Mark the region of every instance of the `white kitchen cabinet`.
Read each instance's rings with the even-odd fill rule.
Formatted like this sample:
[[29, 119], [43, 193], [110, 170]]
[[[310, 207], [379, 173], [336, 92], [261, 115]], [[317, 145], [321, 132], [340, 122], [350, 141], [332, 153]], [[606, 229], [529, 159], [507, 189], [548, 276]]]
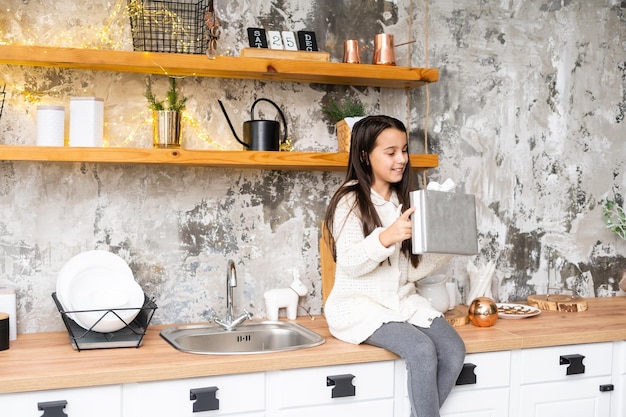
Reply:
[[618, 342], [614, 342], [614, 349], [613, 353], [614, 367], [613, 376], [615, 383], [615, 390], [612, 395], [611, 410], [611, 417], [626, 417], [626, 341], [620, 341]]
[[183, 379], [179, 380], [125, 384], [123, 390], [123, 417], [206, 417], [221, 416], [260, 417], [264, 416], [265, 404], [265, 372], [245, 374]]
[[612, 375], [613, 361], [613, 343], [595, 343], [522, 350], [519, 397], [519, 417], [553, 417], [559, 415], [571, 417], [597, 417], [610, 416], [613, 381]]
[[121, 386], [115, 385], [98, 387], [54, 390], [6, 394], [0, 395], [0, 415], [8, 417], [33, 417], [60, 416], [59, 411], [70, 417], [122, 417], [121, 398]]
[[[348, 416], [371, 417], [409, 417], [410, 411], [407, 390], [405, 365], [403, 360], [388, 361], [262, 372], [81, 388], [5, 394], [0, 394], [0, 417], [47, 417], [47, 411], [37, 409], [39, 404], [53, 403], [68, 417], [210, 417], [216, 416], [245, 417], [340, 417]], [[465, 361], [472, 370], [468, 384], [455, 386], [441, 411], [442, 417], [626, 417], [626, 341], [608, 342], [469, 354]], [[204, 411], [194, 410], [194, 406], [203, 407]]]
[[586, 378], [576, 381], [556, 382], [523, 386], [520, 391], [521, 395], [521, 401], [520, 416], [535, 417], [552, 417], [557, 416], [580, 417], [601, 417], [610, 416], [610, 393], [601, 391], [597, 388], [606, 382], [609, 377], [599, 377], [595, 378]]
[[[455, 386], [441, 409], [442, 417], [448, 416], [463, 417], [502, 417], [508, 415], [509, 403], [509, 393], [511, 362], [511, 351], [506, 351], [471, 354], [466, 356], [465, 362], [467, 375], [475, 377], [475, 382], [462, 377], [458, 382], [468, 382], [464, 384]], [[394, 415], [408, 417], [410, 413], [410, 407], [407, 390], [407, 375], [404, 361], [398, 360], [396, 364], [396, 390], [398, 399]]]
[[392, 416], [394, 399], [394, 361], [377, 362], [277, 371], [267, 372], [268, 402], [268, 417], [306, 417], [310, 416], [339, 417], [349, 416], [370, 417]]
[[613, 395], [614, 399], [615, 399], [612, 404], [612, 410], [611, 417], [626, 417], [626, 375], [622, 375], [617, 378], [616, 382], [617, 386], [616, 390]]

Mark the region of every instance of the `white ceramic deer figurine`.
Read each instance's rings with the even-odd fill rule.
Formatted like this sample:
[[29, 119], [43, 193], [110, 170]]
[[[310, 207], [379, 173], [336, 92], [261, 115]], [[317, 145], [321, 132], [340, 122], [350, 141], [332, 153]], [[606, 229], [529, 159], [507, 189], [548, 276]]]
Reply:
[[293, 268], [293, 281], [290, 286], [287, 288], [272, 289], [265, 292], [264, 296], [266, 307], [266, 315], [269, 320], [277, 320], [280, 308], [285, 308], [286, 312], [287, 318], [291, 320], [295, 320], [297, 316], [297, 312], [299, 297], [307, 294], [308, 290], [306, 286], [300, 281], [299, 275], [297, 269]]

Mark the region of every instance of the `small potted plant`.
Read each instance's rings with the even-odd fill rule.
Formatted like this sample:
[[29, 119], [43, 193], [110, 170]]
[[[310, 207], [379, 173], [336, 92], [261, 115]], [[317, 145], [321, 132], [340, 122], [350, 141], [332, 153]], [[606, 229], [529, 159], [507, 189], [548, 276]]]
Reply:
[[[626, 240], [626, 212], [623, 207], [622, 208], [617, 200], [607, 199], [602, 202], [602, 214], [604, 218], [606, 227], [622, 239]], [[626, 291], [626, 272], [625, 270], [619, 283], [619, 286], [622, 291]]]
[[358, 98], [347, 97], [339, 101], [332, 99], [326, 104], [321, 105], [322, 112], [326, 115], [329, 120], [336, 123], [339, 152], [349, 152], [350, 146], [351, 131], [354, 124], [365, 116], [365, 108]]
[[626, 211], [614, 200], [606, 199], [602, 205], [602, 213], [604, 217], [606, 226], [610, 230], [626, 241]]
[[163, 148], [177, 148], [181, 146], [181, 125], [182, 113], [185, 109], [187, 98], [179, 96], [176, 83], [176, 78], [170, 76], [169, 81], [169, 88], [166, 94], [166, 99], [161, 101], [157, 100], [152, 90], [152, 85], [149, 78], [144, 95], [148, 101], [148, 106], [153, 112], [153, 141], [154, 147]]

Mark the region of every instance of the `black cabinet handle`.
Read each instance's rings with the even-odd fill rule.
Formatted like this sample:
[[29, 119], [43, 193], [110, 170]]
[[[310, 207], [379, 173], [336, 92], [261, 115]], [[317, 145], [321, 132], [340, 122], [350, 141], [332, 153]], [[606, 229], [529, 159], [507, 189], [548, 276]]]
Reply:
[[219, 399], [216, 398], [216, 392], [218, 391], [218, 387], [214, 386], [210, 387], [190, 389], [190, 400], [196, 400], [193, 404], [193, 412], [199, 412], [206, 411], [219, 410]]
[[68, 403], [66, 400], [59, 400], [61, 401], [41, 402], [37, 404], [38, 410], [43, 411], [42, 417], [68, 417], [63, 410]]
[[560, 356], [560, 365], [568, 365], [566, 371], [566, 375], [584, 374], [585, 370], [585, 365], [583, 364], [583, 360], [585, 356], [578, 354], [571, 355], [564, 355]]
[[355, 396], [356, 387], [351, 383], [355, 376], [351, 374], [343, 374], [339, 375], [327, 376], [327, 386], [334, 386], [331, 393], [331, 397], [334, 398], [346, 397]]
[[604, 384], [599, 386], [599, 391], [602, 392], [607, 392], [614, 391], [614, 385], [612, 384]]
[[477, 377], [474, 371], [477, 365], [470, 363], [464, 363], [461, 371], [456, 381], [456, 385], [469, 385], [477, 383]]

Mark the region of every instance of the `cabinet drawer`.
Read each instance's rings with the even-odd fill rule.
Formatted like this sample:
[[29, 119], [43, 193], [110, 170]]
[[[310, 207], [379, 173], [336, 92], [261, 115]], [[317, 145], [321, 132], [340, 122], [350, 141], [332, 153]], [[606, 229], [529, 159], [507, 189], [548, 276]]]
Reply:
[[611, 392], [600, 391], [598, 387], [604, 384], [610, 383], [610, 376], [603, 377], [592, 377], [573, 380], [528, 385], [520, 387], [520, 416], [527, 417], [554, 417], [558, 416], [579, 417], [610, 417]]
[[482, 389], [471, 391], [453, 391], [446, 400], [441, 409], [441, 417], [482, 416], [506, 417], [509, 413], [509, 388], [496, 388], [494, 389]]
[[625, 375], [621, 375], [617, 378], [616, 383], [614, 395], [614, 400], [612, 403], [612, 411], [615, 411], [610, 415], [617, 417], [622, 417], [626, 416], [626, 373]]
[[276, 414], [271, 414], [271, 416], [284, 417], [351, 417], [385, 417], [394, 415], [394, 402], [392, 398], [379, 400], [348, 402], [333, 404], [279, 410]]
[[[466, 369], [462, 372], [466, 372], [469, 377], [475, 376], [475, 382], [466, 378], [460, 378], [465, 380], [466, 384], [455, 386], [452, 392], [459, 391], [489, 388], [508, 387], [510, 382], [511, 354], [510, 350], [495, 352], [468, 354], [465, 359], [464, 363]], [[403, 397], [408, 395], [407, 388], [407, 375], [405, 362], [398, 359], [396, 369], [396, 383], [398, 395]]]
[[[509, 388], [497, 388], [493, 389], [459, 390], [453, 390], [446, 400], [441, 409], [441, 417], [504, 417], [508, 416], [509, 408]], [[404, 397], [396, 401], [394, 416], [407, 416], [411, 415], [410, 401], [408, 397]]]
[[358, 401], [387, 398], [392, 398], [394, 394], [394, 361], [389, 361], [380, 362], [310, 368], [268, 372], [267, 384], [273, 402], [278, 409], [311, 405], [340, 404]]
[[[121, 386], [115, 385], [98, 387], [88, 388], [65, 389], [0, 395], [0, 415], [10, 417], [41, 417], [45, 411], [39, 410], [38, 403], [57, 403], [57, 411], [61, 411], [69, 417], [121, 417]], [[50, 414], [56, 410], [48, 409]]]
[[549, 347], [541, 348], [523, 349], [521, 353], [521, 383], [525, 384], [541, 382], [558, 381], [588, 377], [610, 375], [612, 371], [612, 365], [613, 343], [599, 343]]
[[614, 343], [614, 351], [615, 353], [613, 357], [618, 362], [615, 364], [618, 374], [626, 375], [626, 341], [619, 341]]
[[249, 374], [218, 376], [167, 381], [125, 384], [123, 388], [125, 417], [168, 416], [182, 417], [217, 416], [246, 413], [261, 412], [265, 409], [265, 373], [251, 373]]

